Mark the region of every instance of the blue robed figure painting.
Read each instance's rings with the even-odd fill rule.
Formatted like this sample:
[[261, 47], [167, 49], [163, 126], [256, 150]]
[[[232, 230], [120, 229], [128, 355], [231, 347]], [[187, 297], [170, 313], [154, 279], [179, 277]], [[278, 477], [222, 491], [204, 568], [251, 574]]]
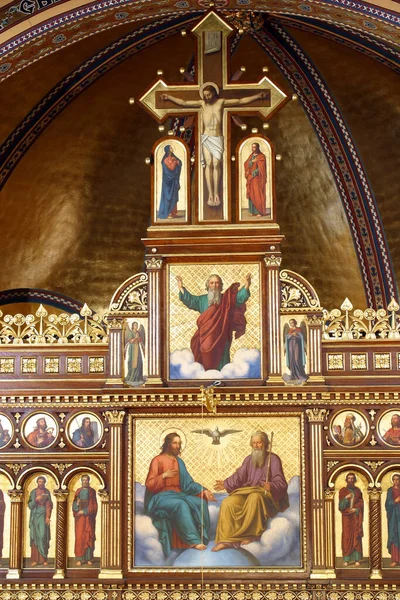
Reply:
[[158, 219], [176, 218], [178, 215], [178, 211], [177, 206], [179, 198], [179, 190], [181, 189], [180, 180], [182, 166], [182, 162], [174, 153], [174, 148], [170, 143], [164, 146], [164, 155], [161, 161], [162, 171], [162, 181], [160, 201], [157, 215]]

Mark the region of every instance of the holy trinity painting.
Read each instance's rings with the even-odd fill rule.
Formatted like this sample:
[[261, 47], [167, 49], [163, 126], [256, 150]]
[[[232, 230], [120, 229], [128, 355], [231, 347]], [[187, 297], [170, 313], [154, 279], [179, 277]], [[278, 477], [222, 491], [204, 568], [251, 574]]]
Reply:
[[259, 265], [250, 263], [246, 265], [205, 264], [170, 266], [169, 273], [169, 321], [170, 379], [226, 379], [241, 378], [256, 379], [261, 377], [261, 323], [260, 280]]
[[134, 495], [133, 567], [151, 567], [170, 566], [176, 568], [201, 567], [302, 567], [302, 545], [301, 522], [302, 507], [301, 488], [302, 466], [301, 455], [300, 416], [296, 415], [254, 417], [176, 418], [174, 423], [161, 419], [139, 419], [130, 425], [134, 430], [133, 462], [135, 469], [131, 473]]

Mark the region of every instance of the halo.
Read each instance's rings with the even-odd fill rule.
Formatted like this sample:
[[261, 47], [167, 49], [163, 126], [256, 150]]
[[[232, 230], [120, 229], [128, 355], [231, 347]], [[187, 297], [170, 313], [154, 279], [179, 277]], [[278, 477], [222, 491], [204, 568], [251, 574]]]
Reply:
[[392, 474], [391, 477], [391, 481], [393, 484], [393, 480], [395, 476], [396, 476], [400, 477], [400, 473], [398, 472], [396, 472]]
[[159, 440], [159, 445], [161, 448], [163, 444], [166, 436], [171, 433], [175, 432], [180, 436], [181, 440], [181, 450], [182, 452], [185, 448], [187, 441], [186, 436], [182, 430], [178, 428], [168, 428], [161, 433]]
[[203, 92], [205, 87], [210, 86], [214, 88], [218, 96], [220, 94], [218, 85], [213, 82], [205, 82], [200, 88], [199, 93], [200, 97], [204, 100]]

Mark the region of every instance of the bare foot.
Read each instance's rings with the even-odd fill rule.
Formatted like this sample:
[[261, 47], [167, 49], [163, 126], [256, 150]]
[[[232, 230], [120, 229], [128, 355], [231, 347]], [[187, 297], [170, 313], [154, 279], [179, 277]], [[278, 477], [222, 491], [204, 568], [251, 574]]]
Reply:
[[76, 566], [82, 566], [82, 562], [81, 561], [77, 561], [76, 564]]
[[262, 218], [262, 215], [261, 214], [257, 214], [256, 217], [258, 218]]
[[43, 564], [43, 566], [48, 566], [48, 562], [46, 561], [44, 561]]
[[218, 195], [216, 195], [215, 198], [214, 202], [214, 206], [218, 206], [222, 203], [221, 202]]
[[37, 566], [38, 563], [36, 562], [32, 562], [31, 565], [31, 567], [33, 567]]
[[394, 561], [390, 563], [390, 567], [394, 567], [397, 566], [397, 562]]
[[239, 544], [242, 546], [247, 545], [251, 543], [252, 543], [253, 540], [249, 539], [248, 540], [244, 540]]
[[345, 561], [343, 564], [344, 567], [348, 567], [349, 564], [350, 563]]
[[206, 545], [199, 543], [201, 544], [197, 544], [193, 546], [195, 549], [200, 550], [202, 551], [206, 549]]
[[92, 566], [93, 562], [92, 564], [92, 561], [88, 560], [87, 563], [89, 566]]
[[208, 205], [210, 206], [214, 206], [214, 201], [212, 197], [210, 196], [207, 202]]
[[356, 568], [357, 567], [361, 566], [361, 563], [357, 561], [355, 563]]
[[221, 550], [229, 548], [231, 545], [228, 543], [223, 543], [221, 542], [212, 548], [212, 552], [217, 552]]

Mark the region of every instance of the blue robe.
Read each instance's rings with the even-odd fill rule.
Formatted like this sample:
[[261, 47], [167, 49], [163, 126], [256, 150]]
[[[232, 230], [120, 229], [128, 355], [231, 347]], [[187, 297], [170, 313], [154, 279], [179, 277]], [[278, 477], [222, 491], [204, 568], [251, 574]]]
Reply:
[[396, 548], [400, 549], [400, 503], [395, 503], [393, 495], [393, 487], [388, 489], [385, 507], [387, 513], [388, 527], [388, 535], [387, 548], [389, 553], [392, 554], [392, 543]]
[[179, 197], [180, 183], [179, 183], [182, 165], [182, 161], [173, 154], [171, 155], [179, 162], [173, 170], [167, 167], [165, 160], [169, 156], [170, 144], [164, 147], [165, 153], [161, 161], [162, 167], [162, 184], [161, 195], [158, 213], [158, 219], [167, 219], [170, 214], [178, 202]]
[[210, 520], [207, 502], [198, 496], [204, 489], [201, 485], [195, 482], [189, 474], [182, 459], [177, 457], [179, 468], [179, 480], [181, 492], [165, 491], [154, 494], [146, 488], [144, 503], [145, 514], [149, 515], [159, 534], [159, 538], [165, 557], [171, 553], [172, 529], [176, 530], [181, 540], [189, 546], [203, 543], [207, 545], [209, 540], [208, 535]]

